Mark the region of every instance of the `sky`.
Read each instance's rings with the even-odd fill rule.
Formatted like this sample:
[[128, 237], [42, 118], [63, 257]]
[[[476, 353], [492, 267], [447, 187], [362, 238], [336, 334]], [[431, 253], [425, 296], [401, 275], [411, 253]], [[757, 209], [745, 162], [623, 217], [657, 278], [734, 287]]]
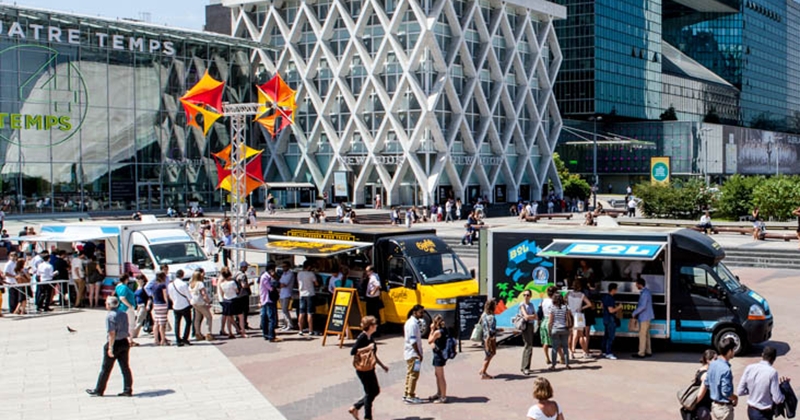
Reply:
[[33, 7], [115, 19], [120, 18], [128, 18], [139, 19], [142, 12], [150, 13], [150, 23], [197, 30], [202, 30], [205, 20], [205, 6], [210, 2], [206, 0], [74, 0], [70, 1], [60, 0], [0, 0], [0, 3], [13, 4]]

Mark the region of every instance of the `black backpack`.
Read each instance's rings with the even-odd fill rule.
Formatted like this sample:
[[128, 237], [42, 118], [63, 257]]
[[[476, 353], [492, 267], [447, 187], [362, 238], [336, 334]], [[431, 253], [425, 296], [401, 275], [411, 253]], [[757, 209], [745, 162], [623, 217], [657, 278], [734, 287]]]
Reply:
[[275, 304], [279, 301], [280, 289], [280, 284], [278, 280], [274, 278], [270, 281], [271, 289], [268, 294], [269, 300], [274, 304]]

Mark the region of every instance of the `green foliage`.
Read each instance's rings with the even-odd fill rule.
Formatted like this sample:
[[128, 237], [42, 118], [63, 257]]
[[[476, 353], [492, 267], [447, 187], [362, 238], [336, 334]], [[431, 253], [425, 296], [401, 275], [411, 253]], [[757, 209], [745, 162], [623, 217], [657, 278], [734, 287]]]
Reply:
[[699, 217], [703, 210], [713, 206], [715, 202], [715, 196], [705, 188], [704, 183], [698, 179], [693, 179], [686, 181], [676, 180], [667, 185], [652, 185], [648, 183], [640, 183], [634, 187], [634, 195], [642, 200], [640, 206], [643, 212], [649, 217], [687, 219], [694, 219]]
[[[729, 178], [720, 188], [721, 194], [716, 208], [719, 212], [721, 218], [736, 220], [741, 216], [750, 214], [754, 206], [753, 202], [754, 190], [766, 180], [761, 176], [743, 176], [738, 174]], [[767, 215], [763, 211], [762, 215]]]
[[564, 163], [560, 158], [559, 154], [554, 152], [553, 158], [558, 174], [562, 184], [563, 194], [566, 197], [576, 197], [582, 200], [586, 199], [591, 194], [591, 187], [589, 183], [576, 174], [571, 174]]
[[668, 109], [663, 112], [660, 116], [660, 120], [665, 121], [677, 121], [678, 119], [675, 108], [671, 105]]
[[778, 220], [785, 220], [792, 217], [792, 212], [800, 203], [800, 176], [785, 176], [781, 175], [766, 179], [755, 187], [753, 191], [753, 204], [760, 208], [760, 214], [766, 217], [771, 217]]
[[708, 123], [713, 123], [717, 124], [721, 123], [719, 115], [717, 113], [716, 108], [712, 105], [708, 111], [705, 115], [703, 119], [703, 122]]

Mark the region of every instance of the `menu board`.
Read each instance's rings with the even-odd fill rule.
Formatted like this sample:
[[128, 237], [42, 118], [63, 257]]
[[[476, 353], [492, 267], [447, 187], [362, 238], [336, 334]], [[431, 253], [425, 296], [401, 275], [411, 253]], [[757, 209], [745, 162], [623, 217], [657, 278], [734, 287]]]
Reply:
[[475, 295], [473, 296], [466, 296], [458, 297], [456, 303], [456, 325], [458, 329], [458, 340], [469, 340], [474, 326], [478, 323], [487, 300], [487, 295]]
[[343, 346], [345, 335], [353, 329], [360, 329], [361, 314], [359, 298], [356, 290], [351, 288], [336, 288], [333, 295], [325, 330], [323, 336], [322, 344], [324, 347], [328, 335], [338, 335], [340, 339], [339, 348]]

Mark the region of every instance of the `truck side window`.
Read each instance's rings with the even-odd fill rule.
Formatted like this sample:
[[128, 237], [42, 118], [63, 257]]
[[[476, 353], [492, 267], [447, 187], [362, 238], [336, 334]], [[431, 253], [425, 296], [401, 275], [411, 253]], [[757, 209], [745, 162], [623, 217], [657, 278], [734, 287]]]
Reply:
[[717, 280], [706, 270], [700, 267], [681, 267], [680, 272], [681, 276], [681, 280], [688, 289], [691, 294], [706, 297], [712, 297], [717, 295]]
[[153, 270], [154, 266], [152, 260], [144, 247], [136, 245], [133, 248], [132, 257], [133, 263], [137, 265], [139, 268]]
[[411, 271], [409, 266], [406, 261], [402, 258], [391, 258], [388, 265], [389, 271], [389, 276], [388, 280], [395, 283], [404, 284], [404, 278], [409, 276], [413, 278], [413, 274]]

